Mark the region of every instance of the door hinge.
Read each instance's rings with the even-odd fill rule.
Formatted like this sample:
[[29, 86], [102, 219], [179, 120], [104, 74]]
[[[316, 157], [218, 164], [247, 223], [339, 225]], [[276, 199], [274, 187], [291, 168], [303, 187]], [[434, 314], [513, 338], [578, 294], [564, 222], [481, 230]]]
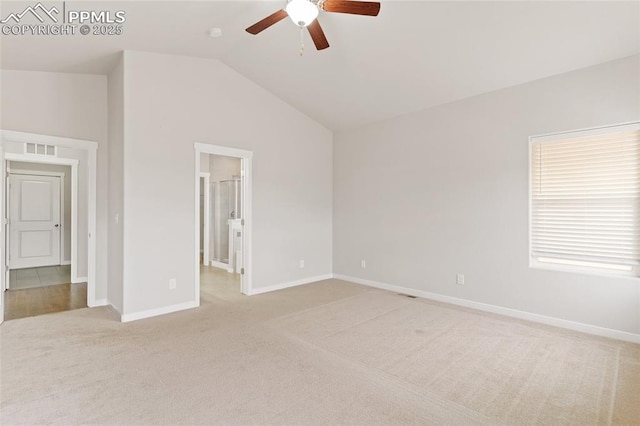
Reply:
[[241, 219], [241, 226], [244, 226], [245, 224], [245, 220], [243, 219]]
[[245, 269], [243, 268], [242, 267], [240, 272], [242, 276], [243, 275], [245, 274]]

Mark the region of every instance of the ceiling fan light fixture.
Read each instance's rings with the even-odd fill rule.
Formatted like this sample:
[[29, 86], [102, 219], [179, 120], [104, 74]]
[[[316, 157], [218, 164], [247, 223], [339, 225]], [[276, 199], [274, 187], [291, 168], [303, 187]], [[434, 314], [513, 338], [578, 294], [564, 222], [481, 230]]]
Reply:
[[288, 15], [297, 26], [301, 27], [305, 27], [312, 23], [314, 19], [316, 19], [319, 13], [318, 8], [315, 4], [308, 0], [290, 0], [285, 9]]

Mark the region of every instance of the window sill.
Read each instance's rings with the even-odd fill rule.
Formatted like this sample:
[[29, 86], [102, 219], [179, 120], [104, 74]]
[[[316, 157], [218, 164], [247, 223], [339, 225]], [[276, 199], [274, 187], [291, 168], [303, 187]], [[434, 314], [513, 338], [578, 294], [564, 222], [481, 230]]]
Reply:
[[616, 271], [597, 268], [592, 268], [584, 266], [578, 266], [557, 264], [542, 262], [532, 259], [529, 264], [529, 267], [533, 269], [538, 269], [558, 272], [573, 273], [610, 278], [617, 278], [638, 280], [640, 278], [636, 270], [626, 271]]

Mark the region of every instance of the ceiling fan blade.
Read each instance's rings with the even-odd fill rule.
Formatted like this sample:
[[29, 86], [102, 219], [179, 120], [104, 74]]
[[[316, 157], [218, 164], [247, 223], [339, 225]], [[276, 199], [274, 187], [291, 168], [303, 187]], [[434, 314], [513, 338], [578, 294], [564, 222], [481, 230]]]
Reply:
[[361, 1], [341, 0], [324, 0], [319, 3], [321, 9], [327, 12], [345, 13], [350, 14], [373, 16], [377, 16], [380, 9], [380, 3], [378, 2]]
[[311, 37], [317, 49], [318, 50], [322, 50], [328, 48], [329, 44], [323, 31], [317, 19], [315, 19], [312, 23], [307, 26]]
[[288, 16], [287, 12], [284, 10], [278, 10], [278, 11], [259, 21], [246, 29], [248, 33], [255, 35], [280, 21]]

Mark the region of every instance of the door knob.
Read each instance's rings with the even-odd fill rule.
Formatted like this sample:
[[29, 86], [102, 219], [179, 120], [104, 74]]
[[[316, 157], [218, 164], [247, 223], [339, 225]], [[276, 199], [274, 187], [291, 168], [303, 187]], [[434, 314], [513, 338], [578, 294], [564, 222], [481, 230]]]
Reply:
[[59, 224], [57, 224], [53, 226], [58, 227], [59, 227]]

